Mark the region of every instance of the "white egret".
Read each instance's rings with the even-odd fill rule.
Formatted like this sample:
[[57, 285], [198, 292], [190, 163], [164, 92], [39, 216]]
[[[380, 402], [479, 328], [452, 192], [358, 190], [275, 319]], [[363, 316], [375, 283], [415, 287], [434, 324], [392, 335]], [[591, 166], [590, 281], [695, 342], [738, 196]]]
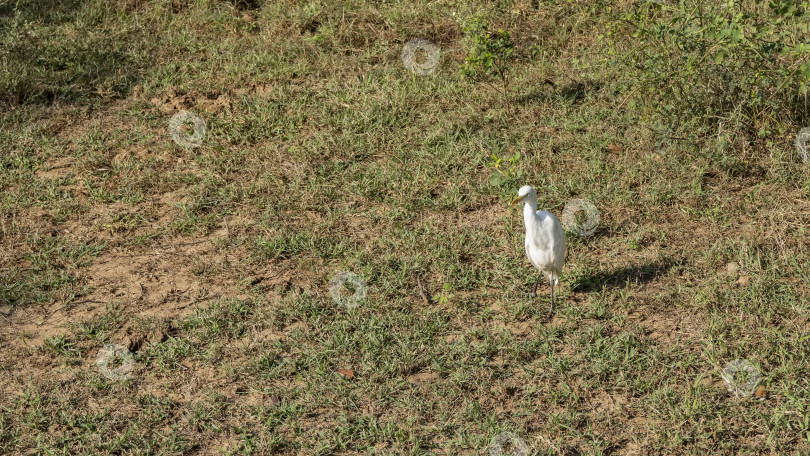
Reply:
[[544, 275], [548, 278], [551, 286], [551, 306], [550, 317], [554, 312], [554, 286], [558, 284], [558, 279], [562, 269], [566, 252], [566, 239], [560, 221], [550, 212], [537, 210], [537, 192], [532, 186], [524, 186], [519, 189], [518, 195], [511, 204], [524, 201], [524, 221], [526, 229], [525, 246], [526, 253], [531, 263], [540, 273], [536, 281], [531, 296], [535, 297], [540, 278]]

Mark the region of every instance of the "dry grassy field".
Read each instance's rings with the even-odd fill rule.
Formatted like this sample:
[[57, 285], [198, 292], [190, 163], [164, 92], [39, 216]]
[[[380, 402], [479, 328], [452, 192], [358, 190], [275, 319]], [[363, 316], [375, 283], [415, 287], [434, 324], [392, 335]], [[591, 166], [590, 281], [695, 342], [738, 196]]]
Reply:
[[[12, 455], [709, 455], [797, 455], [810, 453], [810, 175], [802, 128], [810, 126], [806, 89], [810, 79], [810, 6], [807, 1], [358, 0], [0, 0], [0, 453]], [[551, 320], [546, 282], [535, 299], [526, 294], [536, 276], [525, 255], [522, 208], [508, 205], [523, 184], [537, 187], [539, 206], [566, 220], [568, 251]], [[583, 200], [592, 211], [575, 210]]]

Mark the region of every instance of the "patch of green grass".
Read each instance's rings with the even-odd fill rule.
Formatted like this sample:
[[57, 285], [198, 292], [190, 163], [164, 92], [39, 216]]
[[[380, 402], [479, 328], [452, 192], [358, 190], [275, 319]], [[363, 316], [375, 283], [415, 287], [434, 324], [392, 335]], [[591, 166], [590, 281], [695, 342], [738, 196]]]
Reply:
[[14, 3], [6, 2], [0, 6], [4, 35], [2, 77], [0, 81], [0, 97], [3, 103], [19, 103], [86, 102], [99, 95], [106, 96], [126, 93], [137, 76], [137, 68], [148, 64], [149, 55], [146, 36], [132, 15], [118, 15], [116, 6], [100, 1], [82, 2], [58, 1], [43, 8], [36, 2], [23, 1]]
[[87, 320], [76, 323], [72, 325], [72, 331], [75, 337], [79, 340], [94, 340], [100, 342], [105, 342], [109, 340], [113, 332], [117, 330], [126, 317], [120, 304], [116, 302], [108, 304], [105, 312]]
[[53, 336], [46, 339], [40, 348], [44, 351], [50, 351], [59, 356], [73, 357], [81, 353], [76, 348], [75, 343], [71, 341], [64, 335]]
[[81, 277], [76, 273], [76, 269], [86, 266], [92, 257], [97, 255], [104, 249], [104, 244], [84, 242], [72, 243], [59, 237], [48, 237], [36, 234], [26, 240], [26, 250], [20, 252], [20, 261], [0, 273], [0, 303], [15, 308], [23, 308], [57, 298], [67, 305], [85, 292]]

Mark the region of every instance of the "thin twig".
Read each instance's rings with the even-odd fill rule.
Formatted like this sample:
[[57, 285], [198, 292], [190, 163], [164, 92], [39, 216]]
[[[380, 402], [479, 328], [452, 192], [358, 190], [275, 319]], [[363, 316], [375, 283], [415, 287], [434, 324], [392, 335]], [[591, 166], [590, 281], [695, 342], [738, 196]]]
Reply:
[[61, 310], [65, 309], [69, 306], [74, 305], [88, 303], [103, 303], [104, 301], [89, 300], [80, 301], [68, 303], [55, 309], [51, 312], [48, 315], [41, 323], [37, 324], [37, 326], [41, 326], [47, 322], [54, 314]]
[[426, 287], [423, 285], [419, 275], [417, 275], [417, 281], [419, 292], [423, 300], [427, 306], [431, 306], [433, 304], [426, 290]]
[[70, 167], [74, 165], [74, 162], [71, 162], [69, 163], [58, 165], [53, 166], [43, 170], [44, 171], [48, 171]]

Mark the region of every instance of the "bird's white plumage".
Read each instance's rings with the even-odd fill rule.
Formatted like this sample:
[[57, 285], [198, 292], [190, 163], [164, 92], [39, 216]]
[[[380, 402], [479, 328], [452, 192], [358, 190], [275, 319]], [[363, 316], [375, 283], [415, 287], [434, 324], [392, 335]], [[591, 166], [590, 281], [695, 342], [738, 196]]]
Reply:
[[560, 221], [550, 212], [537, 210], [537, 192], [532, 186], [523, 186], [518, 193], [518, 197], [514, 200], [524, 202], [524, 222], [526, 230], [525, 245], [526, 254], [533, 266], [547, 277], [552, 287], [552, 311], [553, 309], [553, 287], [558, 284], [559, 277], [562, 269], [566, 253], [566, 239]]
[[566, 241], [560, 221], [552, 213], [545, 211], [534, 211], [527, 203], [524, 210], [524, 221], [527, 230], [525, 242], [525, 250], [530, 261], [538, 270], [546, 275], [556, 286], [563, 266], [566, 250]]

